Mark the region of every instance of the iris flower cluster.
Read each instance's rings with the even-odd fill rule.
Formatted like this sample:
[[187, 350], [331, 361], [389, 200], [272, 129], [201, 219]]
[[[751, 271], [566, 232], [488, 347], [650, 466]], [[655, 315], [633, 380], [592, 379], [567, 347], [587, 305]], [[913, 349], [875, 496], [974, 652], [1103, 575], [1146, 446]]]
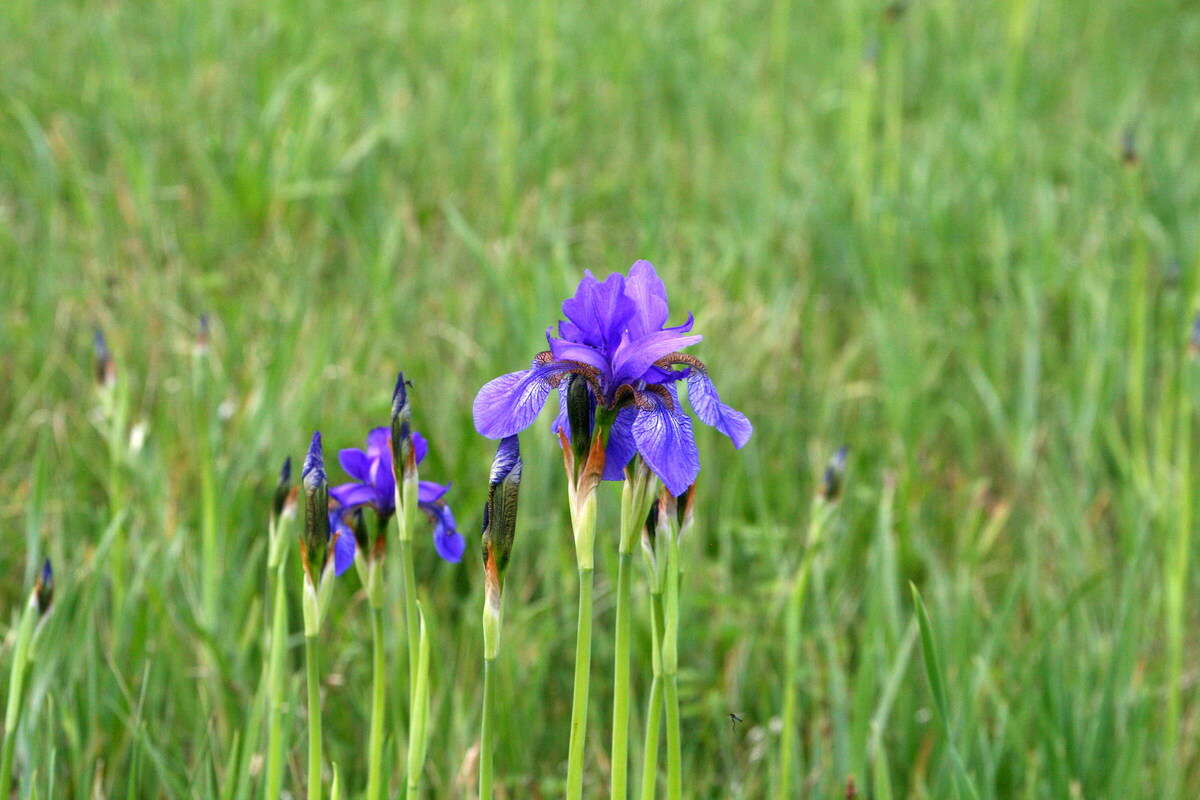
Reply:
[[639, 454], [673, 494], [681, 494], [694, 482], [701, 468], [691, 420], [679, 401], [678, 383], [686, 382], [688, 402], [698, 418], [727, 436], [738, 449], [750, 439], [753, 427], [744, 414], [723, 403], [704, 363], [683, 351], [704, 338], [693, 333], [694, 315], [678, 326], [668, 326], [669, 313], [666, 288], [650, 262], [641, 259], [631, 266], [628, 277], [617, 272], [600, 282], [587, 270], [574, 295], [562, 303], [563, 320], [545, 332], [549, 348], [535, 356], [529, 369], [502, 375], [484, 385], [475, 399], [472, 413], [479, 434], [497, 440], [520, 432], [533, 423], [554, 388], [559, 390], [559, 413], [552, 428], [570, 438], [572, 434], [567, 405], [567, 381], [573, 374], [586, 382], [593, 421], [597, 412], [610, 416], [603, 477], [607, 480], [621, 480], [630, 459]]
[[[621, 504], [614, 657], [611, 798], [623, 800], [627, 793], [630, 620], [631, 601], [629, 563], [637, 530], [641, 527], [661, 481], [660, 508], [690, 507], [701, 465], [691, 417], [681, 402], [680, 384], [686, 384], [686, 401], [697, 418], [726, 435], [738, 450], [750, 440], [754, 429], [744, 414], [723, 402], [705, 364], [685, 350], [701, 342], [691, 313], [682, 324], [671, 325], [666, 288], [650, 262], [639, 259], [626, 274], [614, 273], [602, 281], [586, 271], [573, 296], [562, 302], [563, 319], [546, 331], [548, 349], [535, 355], [529, 368], [495, 377], [480, 389], [473, 403], [473, 421], [480, 435], [505, 441], [532, 425], [554, 390], [558, 392], [558, 413], [551, 427], [562, 445], [568, 484], [568, 501], [580, 580], [575, 673], [566, 784], [567, 800], [582, 799], [590, 666], [597, 486], [600, 480], [625, 480]], [[655, 625], [654, 664], [662, 667], [662, 704], [666, 714], [668, 753], [668, 798], [678, 800], [682, 795], [678, 700], [674, 657], [678, 629], [679, 535], [688, 526], [672, 522], [669, 547], [651, 588], [656, 601], [652, 617], [665, 619], [662, 629]], [[656, 777], [650, 742], [657, 742], [657, 714], [647, 724], [646, 796], [653, 796]], [[485, 709], [483, 761], [490, 766]], [[481, 771], [481, 798], [491, 783], [490, 768], [485, 782]]]

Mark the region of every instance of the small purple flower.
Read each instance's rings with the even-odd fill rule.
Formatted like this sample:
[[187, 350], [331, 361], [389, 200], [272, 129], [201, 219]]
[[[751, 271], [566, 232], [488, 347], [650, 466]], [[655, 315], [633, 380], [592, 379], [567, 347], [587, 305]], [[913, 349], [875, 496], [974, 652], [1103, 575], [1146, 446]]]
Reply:
[[[354, 448], [343, 449], [339, 453], [339, 460], [344, 470], [355, 480], [332, 488], [329, 493], [339, 505], [347, 510], [363, 506], [370, 506], [385, 520], [395, 513], [395, 499], [396, 485], [391, 452], [389, 427], [377, 427], [368, 433], [365, 450]], [[437, 552], [444, 560], [455, 563], [461, 560], [466, 542], [457, 530], [453, 512], [443, 499], [450, 486], [423, 480], [418, 484], [418, 506], [435, 523], [434, 542]], [[423, 461], [428, 451], [427, 440], [418, 432], [412, 431], [411, 436], [417, 464]]]
[[550, 349], [535, 356], [530, 369], [499, 376], [483, 386], [474, 400], [473, 415], [478, 433], [499, 440], [529, 427], [543, 407], [552, 389], [559, 389], [560, 411], [553, 430], [571, 434], [566, 407], [566, 377], [574, 373], [587, 381], [594, 404], [614, 415], [607, 445], [604, 479], [619, 480], [632, 456], [639, 454], [673, 494], [682, 494], [694, 481], [701, 467], [690, 418], [681, 408], [676, 383], [686, 380], [689, 405], [699, 418], [729, 437], [738, 449], [750, 439], [753, 427], [744, 415], [722, 402], [704, 364], [681, 350], [702, 340], [701, 336], [690, 333], [694, 321], [691, 315], [682, 325], [668, 326], [667, 291], [649, 261], [639, 260], [630, 267], [628, 277], [616, 272], [600, 283], [588, 270], [573, 296], [562, 303], [565, 320], [546, 332]]

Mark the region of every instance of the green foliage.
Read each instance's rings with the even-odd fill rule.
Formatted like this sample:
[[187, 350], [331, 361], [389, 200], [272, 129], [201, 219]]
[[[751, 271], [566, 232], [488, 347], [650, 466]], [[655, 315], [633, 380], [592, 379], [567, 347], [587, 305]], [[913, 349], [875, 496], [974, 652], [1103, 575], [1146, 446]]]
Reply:
[[[784, 607], [824, 462], [844, 442], [853, 454], [837, 516], [812, 571], [800, 633], [796, 782], [821, 798], [844, 795], [847, 777], [896, 798], [951, 797], [957, 773], [927, 685], [908, 581], [928, 603], [957, 755], [981, 798], [1200, 797], [1194, 682], [1197, 620], [1187, 501], [1194, 493], [1184, 342], [1197, 303], [1200, 125], [1200, 8], [1184, 3], [912, 2], [897, 16], [879, 2], [631, 4], [274, 0], [123, 2], [6, 0], [0, 19], [0, 512], [0, 607], [13, 626], [44, 554], [55, 561], [57, 592], [26, 687], [13, 764], [23, 797], [257, 797], [265, 735], [249, 741], [265, 653], [267, 518], [281, 458], [301, 459], [313, 428], [325, 433], [331, 483], [344, 480], [332, 456], [387, 420], [396, 371], [412, 378], [413, 423], [433, 445], [421, 475], [446, 482], [469, 548], [460, 567], [438, 563], [422, 522], [414, 544], [418, 587], [429, 616], [428, 797], [469, 795], [482, 696], [478, 527], [494, 445], [473, 433], [470, 400], [486, 378], [526, 366], [584, 267], [603, 274], [649, 257], [667, 278], [677, 319], [694, 309], [704, 359], [726, 400], [750, 416], [757, 434], [743, 452], [705, 428], [695, 534], [683, 540], [678, 680], [686, 785], [691, 797], [761, 798], [775, 787], [784, 678]], [[505, 588], [505, 645], [495, 665], [497, 780], [512, 798], [560, 794], [570, 713], [576, 578], [562, 470], [548, 415], [523, 437], [522, 517]], [[369, 610], [353, 570], [337, 581], [321, 645], [326, 784], [355, 799], [365, 787], [372, 661]], [[597, 527], [593, 669], [585, 797], [605, 794], [620, 488], [604, 485]], [[289, 558], [285, 788], [304, 782], [304, 677], [297, 558]], [[633, 579], [631, 731], [639, 742], [651, 677], [649, 600], [640, 574]], [[98, 415], [90, 348], [93, 324], [106, 330], [127, 415], [122, 443]], [[408, 687], [389, 679], [385, 762], [398, 791], [407, 754]], [[404, 674], [400, 579], [386, 577], [388, 663]], [[208, 370], [198, 383], [193, 342], [201, 312], [213, 315]], [[215, 532], [220, 590], [204, 580], [204, 531]], [[1123, 163], [1121, 137], [1132, 124], [1137, 162]]]

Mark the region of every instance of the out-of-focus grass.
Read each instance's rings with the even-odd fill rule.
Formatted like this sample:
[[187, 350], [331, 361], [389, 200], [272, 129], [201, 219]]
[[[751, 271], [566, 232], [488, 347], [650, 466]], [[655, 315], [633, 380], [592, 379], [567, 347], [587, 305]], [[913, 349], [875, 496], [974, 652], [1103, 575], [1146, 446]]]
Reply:
[[[743, 453], [705, 429], [697, 535], [688, 542], [680, 661], [687, 782], [692, 797], [765, 797], [775, 785], [783, 681], [782, 612], [818, 470], [839, 443], [853, 448], [847, 495], [814, 570], [803, 630], [798, 767], [804, 792], [832, 798], [850, 778], [901, 797], [948, 797], [955, 789], [955, 751], [980, 797], [1191, 797], [1200, 792], [1195, 691], [1194, 583], [1184, 569], [1190, 493], [1186, 337], [1198, 286], [1200, 11], [1190, 3], [914, 3], [897, 16], [880, 3], [645, 3], [632, 8], [547, 0], [532, 3], [90, 2], [7, 0], [0, 24], [0, 523], [0, 595], [13, 621], [44, 552], [59, 568], [58, 606], [33, 677], [16, 758], [23, 797], [211, 797], [256, 791], [258, 760], [237, 750], [260, 672], [266, 513], [275, 469], [320, 426], [332, 447], [352, 446], [385, 417], [395, 369], [414, 378], [417, 423], [434, 444], [425, 474], [455, 483], [452, 498], [471, 547], [459, 568], [422, 553], [417, 570], [433, 615], [435, 676], [427, 784], [435, 797], [468, 795], [480, 699], [478, 522], [491, 446], [472, 432], [469, 401], [484, 379], [525, 365], [584, 267], [606, 273], [646, 256], [666, 275], [678, 315], [692, 308], [707, 339], [699, 348], [727, 400], [754, 419], [757, 435]], [[527, 465], [499, 676], [498, 776], [512, 798], [555, 794], [564, 770], [574, 612], [574, 573], [558, 455], [541, 424], [524, 437]], [[352, 574], [341, 582], [324, 649], [326, 747], [352, 794], [364, 785], [370, 659], [366, 609]], [[94, 323], [106, 330], [146, 444], [120, 464], [124, 515], [110, 520], [108, 450], [95, 421], [89, 340]], [[600, 540], [588, 796], [605, 789], [615, 533]], [[212, 435], [223, 571], [217, 628], [209, 633], [200, 607], [203, 431]], [[920, 586], [936, 636], [949, 720], [934, 713], [906, 581]], [[200, 312], [214, 317], [212, 392], [194, 390], [192, 340]], [[649, 676], [647, 615], [636, 616], [634, 729], [639, 731]], [[114, 619], [107, 558], [120, 528], [129, 539], [122, 615]], [[402, 681], [392, 681], [392, 767], [400, 771], [405, 713]], [[290, 787], [302, 772], [303, 703], [292, 709]], [[1138, 161], [1122, 163], [1120, 135], [1133, 125]], [[302, 695], [298, 637], [292, 696]], [[615, 526], [615, 488], [601, 523]]]

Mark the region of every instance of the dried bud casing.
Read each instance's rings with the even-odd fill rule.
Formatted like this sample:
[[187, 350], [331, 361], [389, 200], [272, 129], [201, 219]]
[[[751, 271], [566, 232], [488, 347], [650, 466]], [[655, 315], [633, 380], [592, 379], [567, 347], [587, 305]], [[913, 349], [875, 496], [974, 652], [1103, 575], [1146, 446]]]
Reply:
[[304, 568], [310, 580], [315, 584], [320, 580], [328, 556], [329, 522], [327, 481], [323, 463], [321, 436], [319, 431], [314, 433], [303, 467], [302, 475], [305, 497], [305, 523], [301, 541], [301, 555]]
[[53, 602], [54, 588], [54, 578], [50, 560], [46, 558], [35, 584], [35, 593], [39, 614], [43, 616], [48, 612]]

